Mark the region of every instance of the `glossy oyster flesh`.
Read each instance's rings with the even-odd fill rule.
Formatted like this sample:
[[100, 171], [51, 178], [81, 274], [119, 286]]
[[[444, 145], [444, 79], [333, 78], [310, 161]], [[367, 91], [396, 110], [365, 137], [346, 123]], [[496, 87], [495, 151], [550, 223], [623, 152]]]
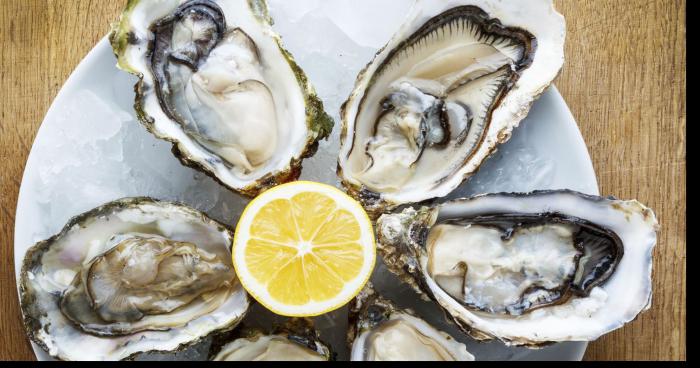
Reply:
[[532, 103], [551, 83], [562, 67], [565, 26], [563, 18], [553, 8], [551, 0], [540, 0], [528, 2], [496, 2], [483, 0], [441, 1], [419, 1], [406, 23], [359, 76], [356, 85], [341, 114], [343, 122], [342, 141], [339, 159], [339, 175], [351, 194], [362, 201], [368, 209], [378, 212], [403, 204], [418, 202], [447, 195], [480, 167], [482, 162], [510, 137], [512, 131], [527, 114]]
[[248, 297], [235, 275], [230, 252], [233, 235], [229, 229], [193, 209], [181, 205], [144, 198], [129, 198], [109, 203], [72, 219], [58, 235], [36, 244], [26, 253], [20, 280], [20, 295], [25, 325], [30, 338], [55, 358], [67, 360], [116, 360], [134, 357], [138, 353], [157, 351], [168, 352], [180, 350], [214, 333], [233, 328], [243, 317], [249, 306]]
[[273, 32], [265, 1], [195, 0], [131, 0], [114, 29], [111, 40], [120, 68], [139, 76], [140, 80], [136, 87], [136, 109], [138, 117], [151, 133], [174, 143], [174, 152], [183, 163], [205, 172], [233, 190], [252, 196], [269, 187], [299, 178], [302, 158], [314, 155], [319, 140], [329, 135], [333, 122], [326, 114], [312, 87], [289, 53], [282, 48], [280, 37]]
[[535, 347], [558, 341], [591, 341], [629, 322], [651, 304], [651, 254], [656, 241], [657, 222], [652, 211], [637, 202], [590, 196], [568, 191], [547, 191], [528, 194], [493, 194], [450, 202], [433, 208], [407, 209], [400, 213], [384, 215], [378, 221], [379, 248], [389, 268], [442, 306], [465, 331], [478, 339], [499, 339], [508, 344]]
[[299, 318], [289, 319], [286, 324], [278, 328], [272, 334], [267, 334], [258, 329], [244, 329], [240, 332], [236, 332], [231, 340], [223, 345], [214, 345], [212, 351], [212, 360], [217, 361], [326, 361], [332, 359], [332, 354], [328, 346], [319, 339], [319, 334], [315, 329], [311, 320]]
[[349, 340], [352, 345], [351, 360], [356, 361], [473, 361], [475, 357], [468, 352], [465, 345], [458, 342], [447, 334], [436, 329], [421, 319], [413, 315], [412, 311], [399, 309], [389, 301], [376, 294], [370, 287], [364, 290], [355, 300], [351, 307]]

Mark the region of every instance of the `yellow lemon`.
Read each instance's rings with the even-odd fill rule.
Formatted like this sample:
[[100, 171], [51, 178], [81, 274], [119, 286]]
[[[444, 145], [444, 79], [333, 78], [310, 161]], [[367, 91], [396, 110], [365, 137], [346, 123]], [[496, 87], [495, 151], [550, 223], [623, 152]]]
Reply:
[[300, 181], [279, 186], [265, 192], [252, 201], [243, 212], [236, 229], [233, 248], [233, 262], [239, 279], [244, 287], [256, 300], [275, 313], [286, 316], [315, 316], [340, 308], [358, 294], [368, 280], [375, 265], [376, 249], [372, 223], [361, 205], [341, 191], [328, 185]]

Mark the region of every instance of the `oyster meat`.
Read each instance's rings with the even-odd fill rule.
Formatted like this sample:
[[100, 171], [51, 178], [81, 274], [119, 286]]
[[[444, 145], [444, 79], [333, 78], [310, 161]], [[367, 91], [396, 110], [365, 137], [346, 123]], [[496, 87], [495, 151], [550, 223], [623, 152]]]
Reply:
[[130, 0], [110, 38], [120, 68], [138, 76], [135, 107], [139, 119], [151, 133], [174, 144], [173, 151], [182, 163], [203, 171], [231, 189], [251, 197], [274, 185], [298, 179], [302, 159], [314, 154], [319, 140], [329, 136], [333, 124], [304, 74], [287, 51], [281, 45], [281, 38], [273, 32], [265, 0]]
[[351, 306], [349, 340], [352, 346], [351, 355], [351, 361], [473, 361], [475, 357], [467, 351], [466, 346], [447, 334], [436, 329], [421, 319], [413, 315], [412, 311], [399, 309], [390, 302], [377, 294], [370, 286], [361, 292]]
[[248, 296], [238, 281], [231, 260], [232, 231], [197, 211], [181, 205], [144, 198], [130, 198], [109, 203], [72, 219], [59, 234], [38, 243], [27, 252], [23, 264], [20, 282], [20, 297], [25, 327], [30, 338], [52, 356], [64, 360], [116, 360], [135, 357], [138, 353], [178, 351], [211, 335], [235, 327], [245, 314], [249, 305]]
[[555, 11], [551, 0], [540, 0], [524, 2], [499, 2], [484, 0], [463, 0], [441, 1], [419, 0], [405, 24], [359, 76], [354, 90], [343, 107], [341, 142], [338, 165], [338, 173], [345, 187], [371, 211], [377, 213], [401, 205], [445, 196], [478, 170], [482, 162], [510, 137], [512, 131], [527, 114], [532, 103], [552, 82], [563, 65], [565, 25], [563, 17]]
[[446, 203], [437, 207], [409, 208], [400, 213], [382, 215], [377, 224], [380, 252], [389, 268], [441, 306], [465, 332], [480, 340], [497, 338], [510, 345], [537, 347], [559, 341], [591, 341], [627, 323], [650, 306], [652, 254], [658, 225], [654, 213], [638, 202], [590, 196], [570, 191], [541, 191], [528, 194], [490, 194]]
[[258, 329], [244, 329], [240, 332], [236, 331], [234, 335], [226, 344], [214, 344], [211, 353], [211, 360], [218, 361], [328, 361], [333, 357], [327, 345], [320, 341], [318, 333], [315, 329], [311, 320], [300, 318], [292, 318], [284, 325], [278, 328], [271, 334], [266, 334]]

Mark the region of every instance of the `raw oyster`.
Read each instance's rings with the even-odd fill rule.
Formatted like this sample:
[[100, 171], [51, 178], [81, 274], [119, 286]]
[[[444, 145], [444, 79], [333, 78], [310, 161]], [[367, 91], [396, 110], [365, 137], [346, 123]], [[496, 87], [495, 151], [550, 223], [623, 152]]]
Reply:
[[508, 140], [512, 131], [528, 113], [531, 105], [545, 90], [559, 73], [564, 61], [565, 22], [562, 16], [555, 11], [551, 0], [520, 2], [480, 0], [419, 0], [405, 24], [358, 77], [354, 90], [341, 111], [342, 122], [341, 145], [338, 164], [338, 174], [347, 190], [375, 214], [403, 204], [414, 203], [445, 196], [478, 170], [483, 161], [496, 150], [498, 145]]
[[351, 305], [350, 318], [350, 329], [347, 337], [352, 346], [351, 355], [352, 361], [473, 361], [475, 357], [467, 351], [466, 346], [445, 333], [438, 330], [416, 316], [409, 310], [402, 310], [396, 307], [389, 301], [376, 294], [371, 286], [362, 291]]
[[570, 191], [541, 191], [528, 194], [490, 194], [446, 203], [437, 207], [405, 210], [401, 213], [382, 215], [377, 224], [379, 250], [389, 268], [441, 306], [465, 332], [480, 340], [497, 338], [507, 344], [537, 347], [553, 342], [568, 341], [590, 341], [624, 325], [650, 306], [652, 254], [658, 225], [654, 213], [636, 201], [624, 201], [587, 195]]
[[272, 30], [265, 0], [130, 0], [110, 38], [120, 68], [141, 78], [135, 88], [136, 94], [135, 108], [140, 121], [154, 135], [173, 143], [173, 152], [183, 164], [205, 172], [229, 188], [252, 197], [272, 186], [297, 179], [300, 175], [302, 159], [315, 153], [319, 140], [329, 136], [333, 123], [303, 72], [281, 44], [281, 38]]
[[320, 341], [318, 333], [315, 329], [311, 320], [302, 318], [292, 318], [284, 325], [278, 328], [271, 334], [266, 334], [258, 329], [244, 330], [240, 332], [236, 331], [229, 343], [219, 344], [213, 344], [211, 352], [211, 359], [215, 361], [324, 361], [331, 360], [332, 356], [331, 352], [327, 345]]
[[109, 203], [72, 219], [60, 233], [33, 246], [26, 254], [19, 282], [21, 304], [26, 331], [31, 339], [54, 357], [64, 360], [115, 360], [131, 358], [142, 352], [174, 352], [185, 348], [213, 334], [233, 328], [244, 317], [249, 305], [248, 296], [236, 278], [231, 259], [232, 230], [197, 211], [179, 204], [157, 201], [147, 198], [128, 198]]

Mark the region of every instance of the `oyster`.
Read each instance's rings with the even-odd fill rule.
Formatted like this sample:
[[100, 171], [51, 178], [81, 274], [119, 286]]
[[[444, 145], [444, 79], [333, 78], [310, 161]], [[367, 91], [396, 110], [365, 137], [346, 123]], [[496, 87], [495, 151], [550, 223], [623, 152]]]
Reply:
[[229, 188], [252, 197], [272, 186], [297, 179], [300, 175], [302, 158], [314, 155], [319, 140], [329, 136], [333, 123], [303, 72], [282, 45], [280, 37], [274, 33], [264, 0], [130, 0], [110, 38], [120, 68], [141, 78], [135, 88], [136, 94], [135, 108], [140, 121], [153, 134], [174, 144], [173, 151], [183, 164], [205, 172]]
[[555, 11], [551, 0], [520, 2], [500, 2], [484, 0], [459, 0], [443, 1], [419, 0], [405, 24], [358, 77], [355, 88], [343, 108], [341, 142], [338, 165], [338, 174], [347, 190], [375, 214], [397, 206], [445, 196], [478, 170], [483, 161], [494, 152], [499, 144], [508, 140], [512, 131], [527, 114], [533, 102], [550, 84], [558, 74], [564, 62], [565, 23], [562, 16]]
[[278, 328], [271, 334], [266, 334], [258, 329], [244, 330], [236, 333], [234, 339], [222, 345], [213, 345], [210, 358], [215, 361], [326, 361], [332, 358], [331, 352], [327, 345], [320, 341], [318, 333], [315, 329], [311, 320], [302, 318], [292, 318], [284, 325]]
[[65, 360], [116, 360], [130, 358], [142, 352], [168, 352], [180, 350], [212, 334], [233, 328], [244, 317], [249, 305], [248, 296], [238, 281], [231, 260], [232, 231], [195, 210], [175, 203], [161, 202], [146, 198], [128, 198], [109, 203], [72, 219], [60, 233], [33, 246], [26, 254], [19, 282], [21, 303], [26, 331], [31, 339], [54, 357]]
[[389, 301], [376, 294], [370, 285], [360, 293], [351, 306], [350, 317], [350, 327], [348, 338], [352, 345], [351, 356], [351, 361], [473, 361], [474, 357], [467, 350], [465, 345], [456, 341], [449, 335], [436, 329], [421, 319], [417, 317], [409, 310], [402, 310], [396, 307]]
[[465, 332], [480, 340], [497, 338], [509, 345], [540, 346], [553, 342], [568, 341], [590, 341], [624, 325], [650, 306], [652, 254], [658, 225], [654, 213], [636, 201], [628, 201], [590, 196], [570, 191], [541, 191], [528, 194], [491, 194], [450, 202], [433, 208], [407, 209], [401, 213], [382, 215], [377, 224], [380, 252], [389, 268], [441, 306]]

